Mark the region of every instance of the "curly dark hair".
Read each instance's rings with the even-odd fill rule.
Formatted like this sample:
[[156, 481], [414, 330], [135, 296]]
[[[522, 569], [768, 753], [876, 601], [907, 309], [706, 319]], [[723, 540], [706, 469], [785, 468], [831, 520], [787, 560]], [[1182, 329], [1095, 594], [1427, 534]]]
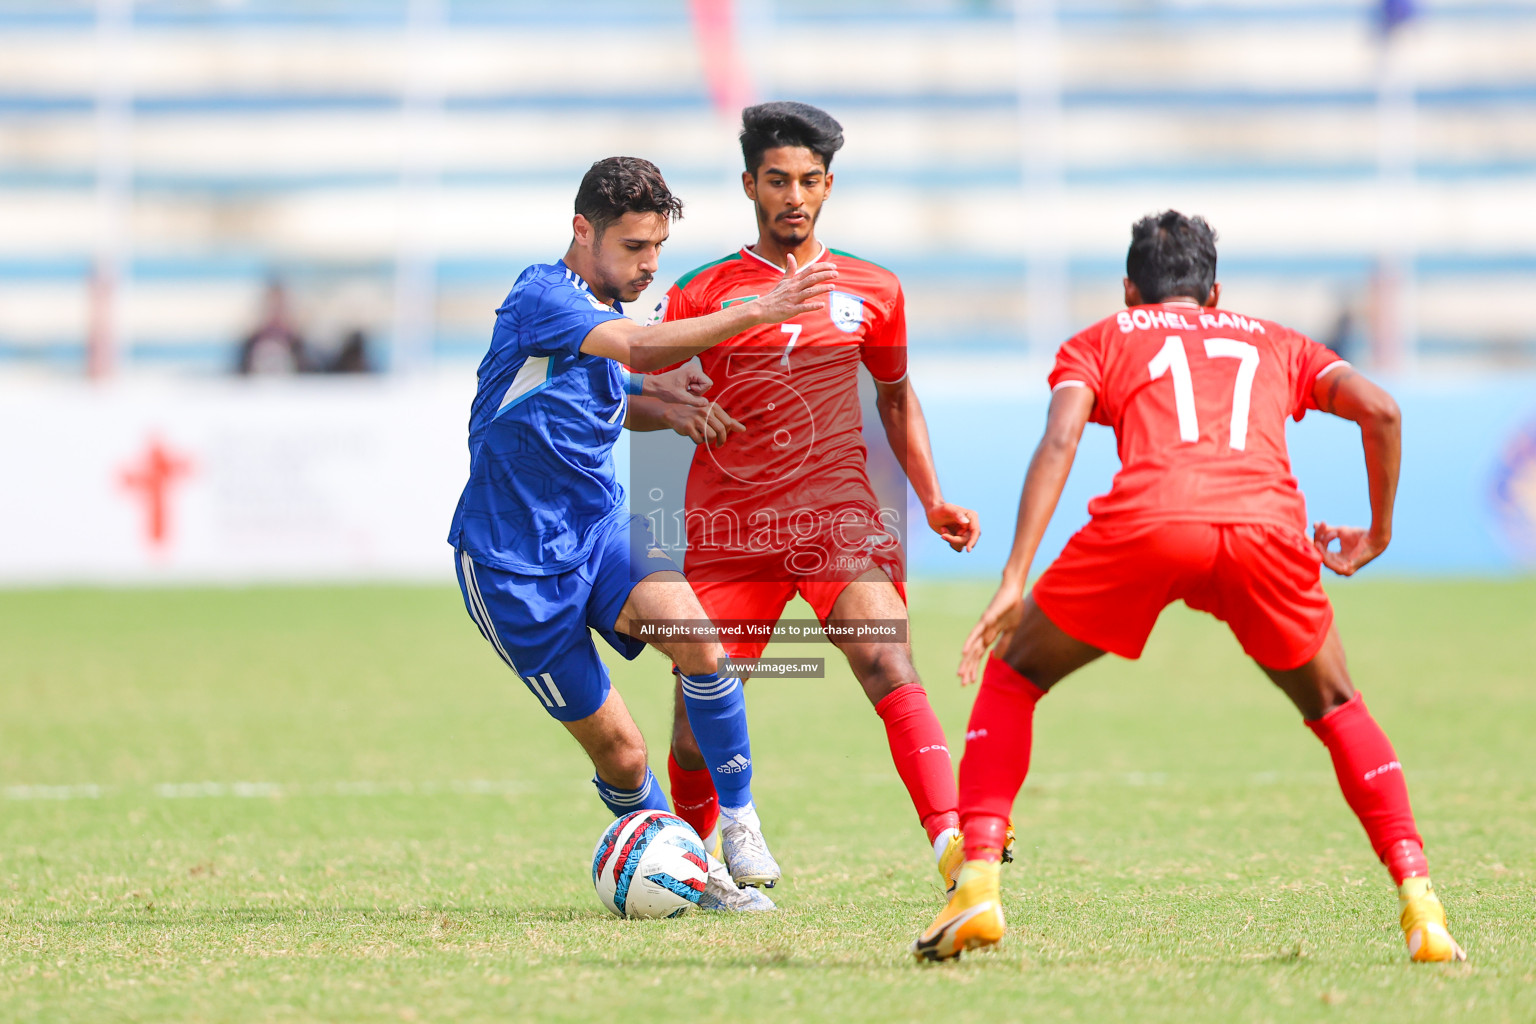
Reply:
[[583, 177], [575, 199], [574, 212], [583, 215], [592, 225], [599, 239], [610, 225], [627, 213], [659, 213], [671, 220], [681, 219], [684, 202], [670, 191], [656, 165], [641, 158], [617, 156], [603, 159], [594, 163]]
[[1186, 216], [1174, 209], [1141, 218], [1134, 226], [1126, 264], [1126, 274], [1137, 287], [1144, 302], [1151, 304], [1158, 303], [1170, 296], [1186, 296], [1202, 303], [1206, 300], [1215, 281], [1217, 264], [1216, 233], [1203, 218]]
[[745, 108], [742, 113], [742, 127], [739, 137], [747, 170], [755, 175], [768, 149], [784, 147], [806, 147], [822, 160], [824, 167], [830, 168], [833, 156], [844, 144], [842, 126], [826, 112], [812, 105], [793, 101], [776, 101]]

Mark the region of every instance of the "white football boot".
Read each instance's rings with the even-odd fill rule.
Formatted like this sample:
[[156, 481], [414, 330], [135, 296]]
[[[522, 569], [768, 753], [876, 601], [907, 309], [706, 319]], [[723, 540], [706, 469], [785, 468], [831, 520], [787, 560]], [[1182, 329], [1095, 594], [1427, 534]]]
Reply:
[[740, 887], [748, 886], [773, 888], [781, 877], [781, 870], [769, 850], [761, 831], [761, 825], [754, 807], [750, 803], [742, 808], [721, 808], [720, 829], [724, 861], [735, 884]]
[[741, 888], [736, 885], [725, 864], [712, 855], [708, 855], [709, 868], [705, 892], [698, 904], [700, 909], [710, 911], [763, 912], [776, 910], [776, 906], [768, 896], [755, 888]]

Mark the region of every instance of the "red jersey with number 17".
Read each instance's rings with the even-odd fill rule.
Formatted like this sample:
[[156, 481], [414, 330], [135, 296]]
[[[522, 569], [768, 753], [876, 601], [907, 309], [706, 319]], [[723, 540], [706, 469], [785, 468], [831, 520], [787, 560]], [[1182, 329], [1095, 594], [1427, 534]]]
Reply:
[[1265, 523], [1306, 531], [1305, 503], [1290, 466], [1285, 438], [1285, 418], [1301, 419], [1315, 404], [1312, 391], [1318, 377], [1345, 365], [1331, 350], [1279, 324], [1189, 303], [1173, 302], [1136, 307], [1111, 316], [1075, 336], [1060, 348], [1049, 380], [1053, 391], [1074, 385], [1092, 389], [1096, 398], [1091, 420], [1114, 428], [1121, 465], [1108, 494], [1094, 498], [1087, 507], [1095, 520]]
[[[906, 325], [902, 290], [893, 272], [845, 252], [823, 249], [817, 260], [835, 263], [838, 273], [833, 292], [820, 298], [825, 307], [780, 324], [759, 325], [703, 352], [699, 358], [714, 383], [706, 395], [748, 428], [720, 447], [698, 446], [689, 471], [686, 500], [689, 509], [733, 510], [746, 515], [770, 511], [783, 522], [797, 511], [823, 512], [853, 505], [874, 509], [875, 498], [868, 479], [857, 371], [862, 363], [878, 382], [896, 382], [906, 375]], [[783, 278], [782, 268], [747, 248], [686, 274], [667, 292], [664, 321], [701, 316], [769, 293]]]

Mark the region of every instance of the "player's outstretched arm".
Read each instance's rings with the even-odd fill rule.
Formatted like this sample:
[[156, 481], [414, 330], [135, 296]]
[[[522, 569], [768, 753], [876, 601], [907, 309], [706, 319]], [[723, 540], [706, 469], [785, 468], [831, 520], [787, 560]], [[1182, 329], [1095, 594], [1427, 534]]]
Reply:
[[[1382, 553], [1390, 543], [1394, 507], [1401, 462], [1401, 412], [1391, 395], [1346, 364], [1320, 377], [1314, 384], [1313, 397], [1318, 408], [1359, 424], [1366, 465], [1372, 520], [1369, 529], [1331, 526], [1321, 521], [1314, 525], [1313, 540], [1325, 565], [1338, 574], [1349, 576]], [[1338, 551], [1329, 550], [1334, 540], [1340, 542]]]
[[611, 319], [591, 329], [581, 345], [581, 352], [615, 359], [638, 371], [654, 370], [681, 362], [752, 327], [783, 322], [801, 314], [824, 308], [821, 297], [831, 290], [837, 271], [832, 263], [813, 263], [797, 269], [793, 257], [788, 255], [785, 275], [768, 295], [702, 316], [645, 326], [625, 318]]
[[[713, 383], [696, 360], [691, 360], [682, 366], [656, 374], [638, 374], [626, 369], [626, 389], [634, 395], [626, 405], [624, 428], [634, 431], [651, 431], [671, 427], [671, 410], [708, 405], [702, 394]], [[631, 389], [635, 381], [641, 386], [637, 395]]]
[[1017, 625], [1022, 614], [1024, 591], [1029, 569], [1072, 467], [1078, 443], [1097, 399], [1093, 391], [1082, 387], [1066, 387], [1055, 392], [1050, 403], [1046, 428], [1028, 467], [1020, 502], [1013, 545], [997, 592], [965, 642], [958, 673], [963, 685], [974, 682], [987, 652], [998, 639]]
[[956, 551], [971, 551], [980, 537], [979, 515], [974, 511], [945, 501], [940, 487], [923, 410], [908, 375], [893, 383], [875, 382], [877, 395], [876, 404], [888, 441], [901, 467], [923, 507], [930, 527]]
[[639, 374], [631, 373], [631, 380], [638, 379], [641, 385], [640, 396], [674, 404], [689, 406], [704, 406], [709, 403], [701, 396], [712, 386], [713, 381], [704, 371], [700, 362], [695, 358], [680, 366], [659, 373]]

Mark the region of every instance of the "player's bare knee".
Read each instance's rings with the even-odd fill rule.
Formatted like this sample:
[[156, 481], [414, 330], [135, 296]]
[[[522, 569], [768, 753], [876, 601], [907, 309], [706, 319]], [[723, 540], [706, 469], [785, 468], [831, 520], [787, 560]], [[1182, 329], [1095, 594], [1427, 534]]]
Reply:
[[691, 676], [706, 675], [718, 672], [721, 663], [725, 657], [725, 650], [718, 644], [694, 644], [679, 645], [667, 653], [673, 657], [676, 667], [684, 674]]
[[849, 659], [854, 671], [871, 703], [877, 703], [900, 687], [908, 685], [921, 685], [921, 681], [911, 660], [910, 654], [904, 645], [865, 645], [854, 652], [850, 650]]
[[626, 788], [638, 788], [644, 784], [648, 767], [646, 752], [643, 744], [626, 746], [615, 752], [609, 766], [613, 783], [622, 785]]
[[1348, 702], [1354, 696], [1354, 690], [1347, 676], [1332, 676], [1315, 674], [1305, 665], [1302, 669], [1287, 671], [1266, 670], [1271, 679], [1294, 704], [1305, 720], [1315, 721]]
[[685, 728], [681, 730], [674, 730], [671, 746], [671, 753], [678, 766], [689, 771], [695, 771], [707, 767], [706, 763], [699, 746], [691, 731]]
[[1047, 691], [1058, 682], [1066, 674], [1048, 664], [1026, 645], [1008, 645], [997, 649], [994, 653], [996, 657], [1033, 685], [1042, 691]]
[[1355, 691], [1349, 679], [1330, 679], [1318, 687], [1314, 697], [1317, 713], [1314, 717], [1320, 718], [1346, 704], [1353, 698]]
[[1296, 668], [1283, 670], [1263, 668], [1273, 683], [1284, 692], [1300, 712], [1305, 720], [1314, 721], [1347, 703], [1355, 694], [1342, 649], [1334, 635], [1310, 661]]
[[609, 737], [594, 750], [589, 751], [599, 776], [607, 783], [623, 788], [637, 788], [644, 783], [648, 766], [647, 751], [642, 737], [637, 733], [618, 733]]

